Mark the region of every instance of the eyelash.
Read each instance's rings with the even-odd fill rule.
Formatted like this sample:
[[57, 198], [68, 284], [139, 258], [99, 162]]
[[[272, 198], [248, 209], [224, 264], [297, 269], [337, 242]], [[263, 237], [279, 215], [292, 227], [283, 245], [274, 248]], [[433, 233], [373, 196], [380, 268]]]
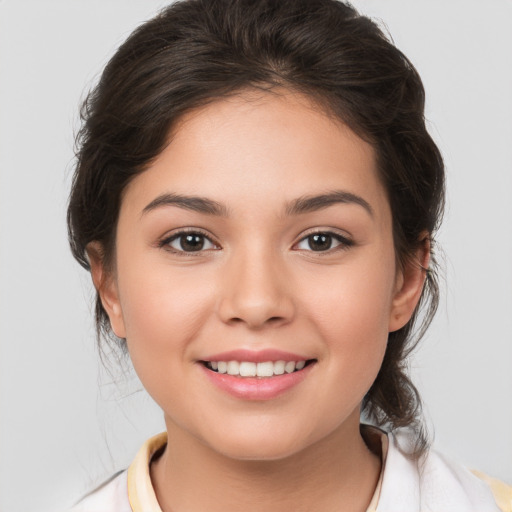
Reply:
[[[158, 247], [166, 250], [180, 256], [198, 256], [206, 250], [212, 250], [210, 249], [202, 249], [195, 251], [188, 251], [172, 248], [170, 244], [184, 236], [189, 234], [202, 236], [205, 239], [211, 244], [218, 247], [218, 245], [212, 240], [208, 234], [197, 228], [192, 228], [179, 231], [170, 236], [163, 239], [158, 243]], [[332, 240], [336, 241], [340, 244], [323, 251], [306, 250], [306, 252], [311, 252], [321, 256], [342, 250], [346, 250], [353, 246], [354, 242], [348, 238], [332, 231], [326, 230], [318, 230], [309, 233], [298, 241], [294, 246], [295, 247], [312, 237], [316, 235], [328, 235]]]
[[307, 250], [307, 252], [315, 253], [317, 255], [322, 256], [331, 254], [334, 252], [347, 250], [354, 245], [353, 241], [347, 237], [335, 232], [327, 230], [316, 230], [309, 233], [301, 238], [298, 243], [294, 245], [294, 247], [316, 235], [325, 235], [331, 237], [332, 241], [336, 241], [340, 244], [330, 248], [324, 251], [319, 251]]
[[210, 242], [213, 245], [218, 247], [218, 244], [211, 240], [211, 237], [200, 229], [196, 228], [189, 229], [185, 229], [175, 233], [172, 235], [161, 240], [158, 244], [159, 247], [164, 249], [174, 254], [181, 256], [198, 256], [205, 251], [203, 249], [196, 251], [187, 251], [174, 249], [170, 245], [173, 241], [177, 240], [186, 235], [199, 235]]

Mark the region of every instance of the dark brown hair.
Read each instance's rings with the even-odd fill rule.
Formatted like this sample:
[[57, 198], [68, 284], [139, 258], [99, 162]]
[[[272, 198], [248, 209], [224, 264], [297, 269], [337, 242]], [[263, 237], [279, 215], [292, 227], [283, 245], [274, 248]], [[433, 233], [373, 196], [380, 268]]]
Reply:
[[[116, 227], [123, 190], [136, 175], [144, 171], [169, 142], [169, 133], [184, 113], [247, 88], [256, 88], [270, 91], [283, 87], [305, 94], [327, 113], [345, 123], [375, 148], [381, 177], [391, 205], [395, 248], [399, 265], [410, 261], [422, 240], [422, 234], [429, 233], [431, 241], [441, 219], [444, 201], [444, 168], [440, 153], [426, 130], [424, 118], [424, 90], [419, 76], [412, 64], [388, 39], [373, 21], [357, 13], [350, 5], [334, 0], [180, 0], [134, 31], [108, 63], [97, 86], [89, 94], [81, 110], [82, 126], [77, 138], [77, 161], [68, 210], [69, 239], [73, 254], [83, 267], [90, 269], [86, 253], [86, 246], [94, 240], [101, 244], [105, 266], [111, 265], [114, 257]], [[387, 349], [380, 372], [364, 400], [364, 412], [379, 425], [419, 427], [420, 401], [418, 393], [407, 374], [407, 357], [431, 321], [438, 303], [438, 290], [434, 252], [420, 303], [410, 322], [400, 330], [390, 333]], [[114, 340], [108, 317], [97, 296], [96, 315], [98, 334]], [[413, 329], [420, 305], [425, 310], [415, 336]], [[117, 340], [121, 347], [125, 346], [124, 340]]]

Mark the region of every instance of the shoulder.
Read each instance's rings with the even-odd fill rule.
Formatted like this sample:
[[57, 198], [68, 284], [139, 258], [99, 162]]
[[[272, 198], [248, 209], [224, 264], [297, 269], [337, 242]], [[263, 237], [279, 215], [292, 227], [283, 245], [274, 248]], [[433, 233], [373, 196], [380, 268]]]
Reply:
[[[463, 466], [434, 450], [428, 450], [418, 461], [407, 455], [414, 438], [410, 433], [398, 431], [394, 434], [388, 434], [388, 448], [384, 467], [383, 480], [378, 512], [393, 512], [417, 510], [443, 510], [443, 512], [511, 512], [512, 488], [498, 481], [491, 481], [473, 473]], [[501, 494], [495, 493], [498, 488]]]
[[117, 473], [93, 491], [80, 500], [69, 512], [143, 512], [156, 511], [161, 512], [152, 484], [149, 470], [151, 461], [154, 455], [165, 447], [167, 440], [167, 433], [163, 432], [147, 440], [141, 447], [127, 470]]
[[128, 499], [127, 470], [115, 474], [108, 480], [102, 484], [79, 501], [69, 512], [133, 512]]
[[493, 494], [497, 504], [502, 512], [512, 512], [512, 486], [508, 485], [503, 482], [499, 480], [477, 471], [472, 471], [472, 473], [480, 479], [487, 483], [491, 490]]
[[447, 457], [432, 449], [425, 460], [423, 471], [424, 488], [427, 493], [439, 493], [440, 490], [446, 494], [446, 498], [468, 503], [468, 510], [494, 510], [502, 512], [512, 512], [512, 488], [501, 482], [479, 473], [472, 472], [467, 468], [451, 460]]

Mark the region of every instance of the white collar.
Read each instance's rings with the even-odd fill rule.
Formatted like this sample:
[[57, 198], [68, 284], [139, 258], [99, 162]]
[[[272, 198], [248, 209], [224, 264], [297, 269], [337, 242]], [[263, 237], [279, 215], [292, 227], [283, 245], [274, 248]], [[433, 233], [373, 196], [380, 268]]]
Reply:
[[[414, 435], [405, 431], [399, 431], [393, 435], [380, 430], [371, 428], [380, 434], [383, 464], [380, 479], [367, 512], [500, 512], [488, 485], [465, 468], [447, 459], [433, 450], [429, 450], [417, 460], [405, 455], [411, 451]], [[152, 456], [166, 444], [168, 435], [164, 432], [148, 440], [141, 448], [128, 470], [128, 496], [133, 512], [161, 512], [150, 478], [149, 467]]]
[[376, 512], [410, 512], [414, 511], [429, 512], [500, 512], [488, 485], [462, 466], [451, 461], [433, 450], [429, 450], [416, 461], [405, 454], [411, 452], [414, 435], [405, 431], [399, 431], [395, 434], [388, 434], [388, 448], [382, 473], [382, 484]]

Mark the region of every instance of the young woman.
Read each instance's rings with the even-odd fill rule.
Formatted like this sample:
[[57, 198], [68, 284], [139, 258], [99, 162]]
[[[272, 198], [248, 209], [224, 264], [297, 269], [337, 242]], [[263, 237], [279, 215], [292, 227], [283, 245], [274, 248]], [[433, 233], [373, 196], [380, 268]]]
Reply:
[[[145, 443], [131, 465], [80, 502], [73, 511], [193, 512], [206, 510], [389, 511], [511, 511], [512, 490], [504, 484], [475, 475], [430, 450], [421, 427], [419, 395], [405, 372], [409, 353], [430, 322], [438, 303], [434, 237], [444, 206], [444, 170], [441, 155], [424, 127], [424, 90], [416, 70], [371, 21], [338, 0], [187, 0], [175, 3], [135, 31], [113, 57], [84, 106], [77, 165], [67, 214], [73, 255], [90, 272], [98, 293], [96, 308], [98, 333], [128, 352], [141, 382], [163, 410], [167, 431]], [[414, 326], [422, 306], [421, 324]]]

